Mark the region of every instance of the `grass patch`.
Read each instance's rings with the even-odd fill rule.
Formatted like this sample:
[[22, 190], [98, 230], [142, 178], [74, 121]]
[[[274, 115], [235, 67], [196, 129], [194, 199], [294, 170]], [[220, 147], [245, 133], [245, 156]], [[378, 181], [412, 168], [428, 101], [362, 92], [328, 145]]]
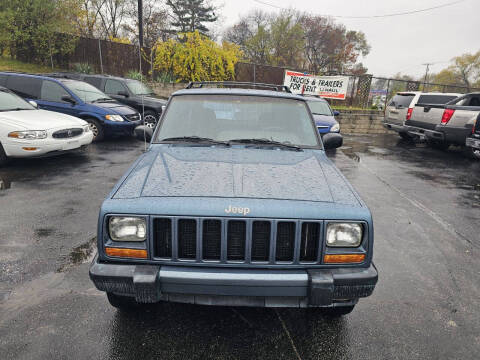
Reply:
[[0, 59], [0, 71], [14, 71], [18, 72], [37, 73], [46, 73], [54, 71], [59, 71], [62, 69], [54, 68], [52, 71], [52, 68], [48, 66], [36, 64], [29, 63], [25, 63], [11, 58], [2, 56]]

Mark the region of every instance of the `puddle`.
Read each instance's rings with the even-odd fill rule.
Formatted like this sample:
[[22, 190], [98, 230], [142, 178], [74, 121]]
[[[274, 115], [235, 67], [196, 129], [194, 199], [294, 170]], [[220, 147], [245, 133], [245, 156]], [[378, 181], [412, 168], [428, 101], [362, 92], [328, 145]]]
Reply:
[[96, 247], [96, 236], [87, 242], [75, 248], [71, 252], [68, 257], [68, 263], [61, 266], [57, 269], [57, 272], [63, 272], [72, 267], [76, 265], [90, 261], [93, 257], [95, 252], [94, 251]]
[[50, 228], [37, 228], [39, 229], [35, 229], [35, 235], [38, 237], [47, 237], [53, 234], [55, 230], [56, 229]]

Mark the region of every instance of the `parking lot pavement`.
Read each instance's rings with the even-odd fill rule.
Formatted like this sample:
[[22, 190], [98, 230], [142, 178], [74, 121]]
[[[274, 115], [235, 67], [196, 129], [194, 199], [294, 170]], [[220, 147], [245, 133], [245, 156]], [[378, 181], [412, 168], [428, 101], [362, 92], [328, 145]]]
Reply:
[[419, 144], [402, 142], [394, 135], [346, 136], [344, 148], [329, 155], [366, 201], [373, 213], [375, 228], [375, 245], [374, 260], [379, 270], [379, 282], [373, 296], [360, 301], [353, 313], [339, 320], [324, 319], [313, 311], [297, 309], [271, 309], [212, 307], [164, 303], [130, 315], [121, 314], [109, 306], [103, 293], [96, 291], [88, 278], [88, 260], [91, 256], [99, 206], [115, 182], [141, 152], [143, 145], [135, 140], [123, 139], [92, 145], [87, 154], [58, 158], [15, 162], [0, 172], [0, 359], [151, 359], [214, 359], [318, 359], [477, 359], [480, 352], [480, 240], [480, 162], [466, 159], [459, 150], [436, 151]]

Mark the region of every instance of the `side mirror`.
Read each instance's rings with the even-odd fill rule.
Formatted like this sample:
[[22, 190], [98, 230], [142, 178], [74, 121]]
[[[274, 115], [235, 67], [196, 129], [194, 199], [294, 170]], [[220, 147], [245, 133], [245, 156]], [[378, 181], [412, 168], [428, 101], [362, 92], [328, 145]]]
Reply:
[[340, 114], [340, 112], [336, 110], [334, 110], [333, 113], [334, 116], [339, 116]]
[[27, 101], [34, 107], [38, 109], [38, 105], [35, 101], [31, 100]]
[[343, 144], [343, 136], [337, 133], [327, 133], [322, 137], [324, 148], [325, 150], [332, 149], [334, 149], [342, 146]]
[[138, 140], [150, 142], [152, 138], [154, 130], [153, 128], [144, 125], [140, 125], [136, 127], [134, 131], [134, 135]]
[[70, 103], [73, 105], [77, 104], [76, 103], [76, 101], [69, 95], [63, 95], [61, 98], [62, 101]]
[[118, 90], [117, 95], [124, 96], [126, 98], [130, 97], [129, 96], [129, 94], [125, 91], [119, 91]]

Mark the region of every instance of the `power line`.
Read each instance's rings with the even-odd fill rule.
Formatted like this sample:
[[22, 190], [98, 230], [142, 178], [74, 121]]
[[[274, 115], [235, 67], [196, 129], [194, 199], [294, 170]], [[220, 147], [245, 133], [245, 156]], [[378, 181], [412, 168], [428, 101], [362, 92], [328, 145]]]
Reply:
[[[322, 15], [322, 16], [338, 18], [353, 19], [363, 19], [378, 18], [393, 17], [398, 16], [409, 15], [417, 13], [425, 12], [450, 6], [451, 6], [467, 1], [465, 0], [459, 0], [457, 1], [451, 2], [431, 7], [427, 8], [407, 11], [387, 14], [380, 15], [360, 16], [355, 16], [333, 15]], [[253, 0], [254, 2], [274, 8], [282, 10], [287, 10], [287, 8], [283, 7], [261, 0]]]

